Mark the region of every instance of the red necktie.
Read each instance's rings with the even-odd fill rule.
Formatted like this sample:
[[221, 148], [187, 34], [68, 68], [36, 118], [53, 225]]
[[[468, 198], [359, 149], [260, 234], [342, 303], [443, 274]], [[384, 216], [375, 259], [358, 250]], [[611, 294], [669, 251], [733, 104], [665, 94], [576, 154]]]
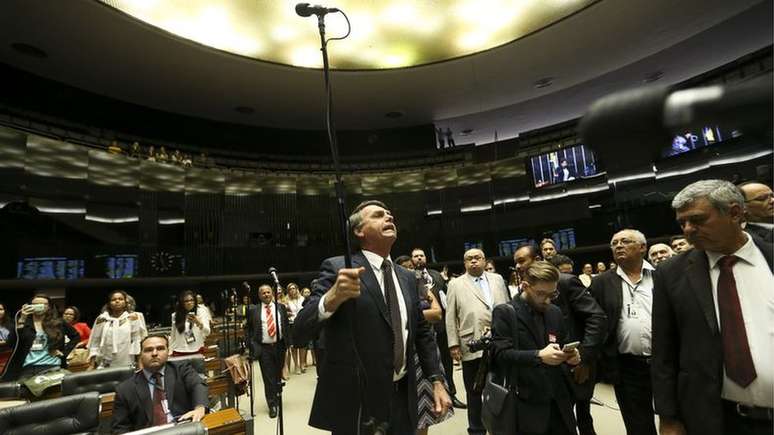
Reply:
[[161, 383], [161, 374], [158, 372], [152, 374], [154, 388], [153, 401], [153, 426], [155, 426], [167, 424], [167, 415], [162, 403], [166, 398], [165, 391]]
[[747, 387], [757, 376], [750, 350], [742, 311], [740, 303], [735, 279], [733, 273], [733, 267], [739, 258], [735, 256], [724, 256], [718, 262], [720, 270], [717, 286], [717, 293], [723, 348], [725, 370], [727, 377], [742, 387]]
[[272, 313], [269, 305], [265, 305], [265, 310], [267, 321], [267, 332], [269, 336], [270, 337], [274, 337], [276, 333], [276, 327]]

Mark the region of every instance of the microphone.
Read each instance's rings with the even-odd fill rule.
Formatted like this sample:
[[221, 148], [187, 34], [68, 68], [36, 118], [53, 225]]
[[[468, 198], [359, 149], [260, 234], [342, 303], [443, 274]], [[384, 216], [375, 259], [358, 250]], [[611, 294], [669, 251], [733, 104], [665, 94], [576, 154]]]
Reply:
[[321, 16], [326, 15], [324, 14], [339, 12], [339, 8], [327, 8], [323, 6], [317, 5], [311, 5], [308, 3], [298, 3], [295, 7], [296, 14], [302, 17], [308, 17], [314, 14]]
[[278, 279], [277, 269], [273, 267], [270, 267], [268, 270], [269, 275], [270, 275], [273, 280], [275, 284], [275, 285], [280, 286], [279, 277]]
[[[768, 76], [729, 86], [710, 86], [673, 91], [664, 87], [645, 87], [615, 93], [602, 98], [592, 104], [581, 120], [579, 130], [584, 143], [594, 148], [597, 155], [605, 155], [607, 164], [620, 160], [633, 161], [639, 159], [658, 158], [662, 148], [669, 145], [675, 134], [682, 134], [691, 129], [720, 124], [739, 128], [744, 134], [770, 131], [772, 123], [772, 83]], [[633, 147], [635, 143], [640, 147]]]

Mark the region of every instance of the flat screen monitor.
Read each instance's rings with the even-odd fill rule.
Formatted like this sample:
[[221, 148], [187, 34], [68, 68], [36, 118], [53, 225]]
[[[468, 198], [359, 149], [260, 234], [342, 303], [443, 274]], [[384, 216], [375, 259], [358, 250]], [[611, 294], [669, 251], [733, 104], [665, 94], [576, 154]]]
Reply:
[[537, 155], [528, 158], [533, 184], [537, 188], [592, 177], [599, 173], [596, 157], [590, 149], [583, 144]]
[[65, 257], [24, 257], [17, 264], [17, 278], [24, 279], [78, 279], [84, 277], [84, 260]]
[[466, 251], [470, 249], [483, 249], [483, 241], [467, 241], [465, 242], [464, 243], [464, 251]]
[[686, 131], [673, 137], [671, 143], [663, 148], [661, 153], [662, 157], [669, 157], [678, 155], [709, 146], [741, 135], [740, 131], [726, 129], [719, 126], [706, 126], [700, 129]]
[[513, 239], [503, 240], [498, 243], [498, 250], [500, 256], [512, 257], [515, 252], [519, 246], [527, 244], [536, 245], [535, 238], [517, 238]]
[[117, 255], [100, 255], [96, 256], [103, 268], [104, 276], [108, 278], [118, 279], [123, 278], [132, 278], [137, 276], [138, 266], [138, 256], [134, 254], [119, 254]]
[[574, 228], [564, 228], [551, 232], [549, 238], [553, 240], [556, 247], [558, 251], [560, 251], [568, 249], [572, 249], [576, 247], [576, 236]]

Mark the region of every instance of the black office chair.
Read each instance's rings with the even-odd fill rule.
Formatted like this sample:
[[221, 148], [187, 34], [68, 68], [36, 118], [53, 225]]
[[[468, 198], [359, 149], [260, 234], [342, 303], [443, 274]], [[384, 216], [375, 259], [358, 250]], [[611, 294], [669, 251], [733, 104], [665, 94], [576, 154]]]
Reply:
[[207, 373], [205, 365], [204, 356], [200, 354], [191, 354], [193, 355], [178, 356], [169, 358], [168, 361], [175, 362], [186, 362], [190, 363], [193, 368], [198, 374], [206, 376]]
[[101, 399], [96, 391], [82, 394], [41, 401], [0, 410], [0, 433], [6, 435], [27, 435], [34, 434], [57, 435], [67, 435], [93, 433], [98, 430]]
[[18, 399], [22, 398], [21, 385], [17, 382], [0, 382], [0, 400]]
[[63, 378], [61, 386], [62, 396], [67, 396], [94, 391], [102, 394], [114, 392], [117, 385], [129, 378], [133, 375], [133, 368], [128, 367], [116, 367], [69, 374]]

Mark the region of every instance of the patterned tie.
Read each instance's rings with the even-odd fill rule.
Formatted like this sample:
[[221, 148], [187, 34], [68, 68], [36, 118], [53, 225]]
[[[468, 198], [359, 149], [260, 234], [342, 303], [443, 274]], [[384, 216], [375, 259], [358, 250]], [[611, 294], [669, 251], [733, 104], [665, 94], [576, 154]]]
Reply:
[[154, 390], [153, 399], [153, 426], [157, 426], [167, 424], [167, 415], [164, 408], [163, 403], [166, 399], [165, 389], [162, 385], [161, 375], [158, 371], [152, 374]]
[[265, 310], [267, 322], [267, 332], [269, 336], [270, 337], [274, 337], [276, 333], [276, 327], [273, 316], [272, 312], [269, 305], [265, 305]]
[[390, 315], [391, 328], [394, 336], [393, 347], [394, 357], [393, 361], [395, 374], [399, 372], [403, 366], [405, 352], [404, 348], [401, 317], [397, 293], [392, 276], [392, 269], [391, 262], [385, 258], [382, 264], [381, 269], [383, 273], [384, 287], [386, 302]]
[[738, 295], [737, 287], [733, 272], [733, 267], [739, 258], [735, 256], [724, 256], [718, 261], [720, 272], [717, 285], [717, 293], [723, 348], [725, 370], [727, 377], [742, 387], [746, 387], [756, 379], [757, 375], [750, 351], [743, 315]]

